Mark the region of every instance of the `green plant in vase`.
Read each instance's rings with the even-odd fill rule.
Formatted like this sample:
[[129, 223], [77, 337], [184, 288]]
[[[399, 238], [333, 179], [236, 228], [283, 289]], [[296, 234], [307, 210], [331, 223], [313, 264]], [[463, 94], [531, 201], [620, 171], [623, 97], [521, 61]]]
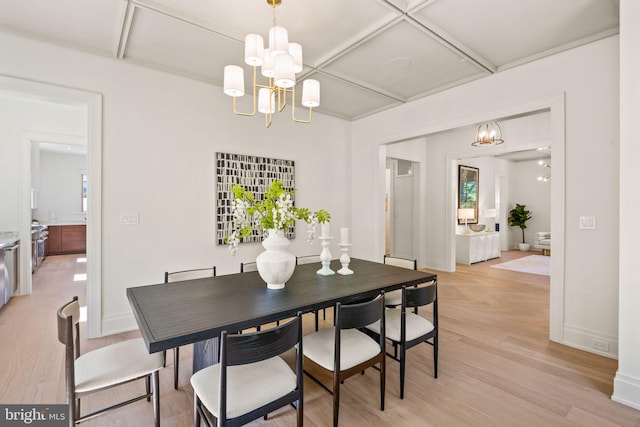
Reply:
[[307, 240], [311, 243], [315, 240], [316, 224], [329, 222], [331, 217], [329, 213], [323, 209], [313, 212], [307, 208], [298, 208], [293, 205], [292, 196], [294, 192], [283, 189], [284, 181], [273, 181], [265, 195], [264, 200], [257, 201], [255, 195], [238, 183], [231, 188], [234, 198], [232, 202], [233, 230], [225, 239], [225, 243], [228, 243], [231, 251], [235, 256], [240, 239], [250, 236], [255, 227], [261, 227], [266, 236], [268, 230], [284, 230], [292, 225], [297, 220], [305, 221], [308, 225]]
[[508, 219], [509, 225], [513, 227], [514, 226], [520, 227], [522, 232], [522, 243], [520, 247], [521, 250], [529, 250], [529, 245], [525, 241], [525, 235], [524, 231], [527, 227], [526, 222], [533, 217], [530, 211], [526, 210], [526, 205], [515, 204], [517, 205], [510, 211]]

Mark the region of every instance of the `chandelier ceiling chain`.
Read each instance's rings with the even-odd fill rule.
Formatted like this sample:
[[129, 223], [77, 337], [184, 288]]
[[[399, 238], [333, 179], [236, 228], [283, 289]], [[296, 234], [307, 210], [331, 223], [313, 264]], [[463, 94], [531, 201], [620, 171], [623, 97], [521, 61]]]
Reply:
[[[308, 119], [298, 119], [295, 115], [295, 97], [296, 74], [303, 70], [302, 47], [299, 43], [289, 43], [287, 29], [277, 26], [276, 7], [281, 4], [281, 0], [266, 0], [269, 5], [273, 7], [273, 27], [269, 30], [268, 48], [265, 48], [262, 36], [255, 34], [250, 34], [245, 37], [245, 63], [253, 67], [253, 112], [240, 112], [237, 108], [236, 98], [244, 95], [245, 91], [244, 76], [244, 68], [234, 65], [227, 65], [224, 69], [224, 93], [233, 97], [233, 110], [235, 114], [245, 116], [253, 116], [258, 112], [265, 114], [265, 126], [270, 128], [273, 113], [283, 111], [287, 104], [289, 94], [293, 121], [300, 123], [311, 123], [313, 108], [319, 106], [320, 96], [320, 83], [313, 79], [307, 79], [303, 81], [301, 104], [309, 108]], [[257, 66], [261, 66], [261, 74], [268, 79], [268, 83], [264, 85], [257, 82]]]

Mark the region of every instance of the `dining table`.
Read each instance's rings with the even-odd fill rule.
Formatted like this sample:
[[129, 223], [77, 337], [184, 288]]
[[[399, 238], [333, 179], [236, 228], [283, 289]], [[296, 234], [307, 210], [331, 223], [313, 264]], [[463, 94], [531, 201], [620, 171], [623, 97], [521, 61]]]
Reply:
[[[198, 279], [148, 285], [127, 288], [126, 293], [143, 339], [149, 352], [154, 353], [193, 343], [193, 373], [218, 361], [218, 339], [222, 331], [236, 332], [292, 317], [299, 312], [306, 313], [334, 306], [337, 302], [349, 304], [375, 297], [382, 291], [389, 291], [436, 280], [436, 275], [432, 273], [407, 269], [365, 260], [352, 258], [349, 265], [354, 274], [344, 275], [339, 274], [327, 275], [317, 274], [321, 264], [298, 265], [283, 289], [268, 289], [258, 272], [245, 272]], [[331, 269], [335, 271], [341, 267], [338, 259], [331, 262]]]

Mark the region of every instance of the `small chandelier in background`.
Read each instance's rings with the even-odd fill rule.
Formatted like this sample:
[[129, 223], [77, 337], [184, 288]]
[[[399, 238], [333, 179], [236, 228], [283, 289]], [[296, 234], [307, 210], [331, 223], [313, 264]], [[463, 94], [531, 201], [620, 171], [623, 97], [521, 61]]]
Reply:
[[[309, 108], [308, 119], [304, 120], [297, 119], [295, 115], [295, 96], [296, 74], [302, 71], [303, 67], [302, 54], [302, 46], [297, 43], [289, 43], [287, 30], [276, 23], [276, 7], [281, 4], [281, 0], [266, 0], [269, 5], [273, 7], [273, 26], [269, 31], [268, 48], [265, 48], [262, 36], [255, 34], [248, 34], [245, 39], [245, 63], [253, 67], [253, 111], [248, 113], [238, 112], [236, 106], [236, 97], [243, 96], [245, 91], [244, 76], [244, 70], [240, 66], [228, 65], [224, 67], [224, 93], [233, 97], [233, 110], [236, 114], [246, 116], [253, 116], [258, 112], [265, 114], [265, 127], [270, 127], [273, 113], [282, 111], [287, 103], [287, 96], [291, 95], [291, 102], [292, 119], [299, 123], [310, 123], [312, 119], [312, 108], [319, 106], [320, 94], [320, 85], [318, 81], [313, 79], [304, 79], [301, 101], [302, 105]], [[268, 84], [262, 85], [257, 83], [257, 66], [261, 66], [261, 74], [268, 79]]]
[[[551, 173], [547, 173], [549, 174], [538, 176], [537, 180], [539, 181], [546, 182], [550, 181]], [[538, 163], [540, 165], [546, 168], [547, 168], [551, 169], [551, 165], [548, 163], [542, 160], [539, 160]]]
[[479, 147], [499, 145], [505, 142], [502, 138], [502, 132], [501, 128], [497, 122], [493, 122], [487, 124], [478, 126], [475, 136], [474, 142], [471, 145], [476, 147], [481, 146]]

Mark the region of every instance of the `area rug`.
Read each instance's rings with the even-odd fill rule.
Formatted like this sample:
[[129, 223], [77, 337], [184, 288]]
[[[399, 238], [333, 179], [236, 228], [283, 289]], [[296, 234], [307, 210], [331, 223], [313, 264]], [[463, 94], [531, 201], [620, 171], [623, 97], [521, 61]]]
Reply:
[[550, 256], [536, 255], [531, 255], [525, 257], [491, 266], [491, 267], [528, 273], [544, 275], [550, 276]]

